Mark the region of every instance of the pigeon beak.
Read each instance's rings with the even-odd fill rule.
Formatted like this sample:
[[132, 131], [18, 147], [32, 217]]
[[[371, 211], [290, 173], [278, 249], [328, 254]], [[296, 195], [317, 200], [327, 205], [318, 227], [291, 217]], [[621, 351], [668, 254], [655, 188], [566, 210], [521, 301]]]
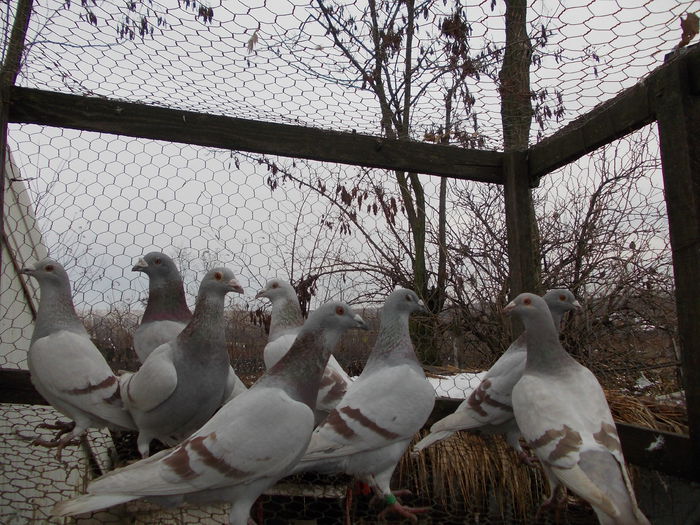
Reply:
[[256, 296], [255, 294], [255, 299], [259, 299], [264, 297], [264, 294], [267, 290], [264, 288], [257, 292]]
[[232, 279], [227, 283], [230, 290], [237, 293], [241, 294], [245, 293], [243, 288], [235, 278], [233, 279]]
[[513, 301], [511, 301], [504, 307], [503, 312], [504, 314], [509, 315], [511, 314], [512, 310], [516, 308], [516, 303]]
[[145, 271], [146, 268], [148, 268], [148, 264], [142, 257], [141, 260], [140, 258], [134, 267], [133, 265], [132, 271], [138, 271], [140, 272]]
[[429, 313], [429, 311], [426, 306], [423, 300], [419, 300], [417, 304], [421, 307], [419, 311], [422, 313], [427, 314]]
[[31, 276], [32, 275], [34, 270], [30, 268], [23, 268], [19, 270], [19, 273], [22, 274]]
[[369, 330], [369, 326], [368, 325], [359, 314], [355, 314], [353, 318], [356, 323], [356, 328], [358, 328], [364, 330]]

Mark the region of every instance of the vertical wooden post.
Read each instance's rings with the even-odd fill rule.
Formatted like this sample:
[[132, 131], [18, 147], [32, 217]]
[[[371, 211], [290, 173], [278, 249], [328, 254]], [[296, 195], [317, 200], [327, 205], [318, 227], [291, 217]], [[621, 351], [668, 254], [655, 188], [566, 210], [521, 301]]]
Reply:
[[[666, 76], [657, 83], [655, 101], [660, 143], [664, 185], [673, 260], [679, 337], [691, 441], [695, 468], [700, 470], [700, 86], [694, 85], [697, 75], [698, 61], [674, 60], [669, 63]], [[690, 68], [697, 70], [691, 75]]]
[[509, 151], [504, 153], [504, 171], [505, 179], [504, 183], [505, 205], [511, 297], [523, 291], [540, 292], [538, 251], [538, 236], [535, 226], [536, 222], [532, 201], [526, 152], [518, 151]]
[[[15, 18], [7, 49], [6, 55], [0, 69], [0, 236], [4, 244], [5, 206], [4, 198], [5, 192], [5, 186], [7, 182], [5, 170], [9, 155], [7, 144], [8, 123], [10, 91], [15, 82], [20, 69], [26, 36], [33, 4], [33, 0], [20, 0], [17, 5]], [[2, 251], [5, 247], [0, 247], [0, 268], [2, 268]]]

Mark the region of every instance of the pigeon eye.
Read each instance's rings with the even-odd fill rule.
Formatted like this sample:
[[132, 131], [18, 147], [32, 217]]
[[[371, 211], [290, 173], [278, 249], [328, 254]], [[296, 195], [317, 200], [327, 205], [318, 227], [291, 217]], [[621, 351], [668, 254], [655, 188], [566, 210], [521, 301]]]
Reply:
[[405, 298], [406, 298], [406, 301], [411, 302], [412, 300], [412, 298], [410, 294], [407, 294]]
[[160, 262], [162, 262], [160, 258], [156, 258], [154, 262], [154, 263], [158, 265], [162, 263]]
[[566, 296], [564, 295], [560, 295], [559, 297], [560, 301], [564, 301], [566, 300]]
[[280, 285], [276, 282], [272, 283], [271, 287], [274, 288], [278, 288], [279, 286]]
[[342, 315], [346, 312], [345, 311], [344, 307], [340, 306], [337, 306], [335, 311], [337, 315]]
[[214, 276], [216, 280], [221, 280], [223, 277], [222, 273], [220, 272], [216, 272]]
[[523, 304], [526, 305], [530, 305], [531, 303], [532, 302], [530, 298], [524, 298], [523, 300]]
[[50, 265], [45, 266], [45, 271], [50, 272], [52, 272], [54, 270], [54, 266], [50, 264]]

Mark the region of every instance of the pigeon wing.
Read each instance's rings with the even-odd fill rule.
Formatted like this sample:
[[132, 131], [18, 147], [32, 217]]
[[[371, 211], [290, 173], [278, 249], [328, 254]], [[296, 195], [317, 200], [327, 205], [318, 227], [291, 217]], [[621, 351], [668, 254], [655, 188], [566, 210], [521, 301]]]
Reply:
[[38, 390], [55, 406], [60, 410], [64, 409], [70, 417], [75, 417], [75, 410], [95, 416], [99, 419], [127, 428], [134, 428], [133, 422], [118, 399], [118, 380], [96, 347], [88, 338], [70, 331], [63, 330], [39, 339], [32, 344], [28, 356], [32, 379]]
[[324, 458], [336, 458], [383, 447], [395, 442], [407, 439], [418, 431], [429, 415], [434, 403], [434, 391], [430, 385], [412, 366], [402, 365], [380, 369], [375, 373], [351, 383], [346, 395], [331, 413], [323, 424], [315, 431], [303, 461], [312, 461]]
[[143, 412], [152, 410], [170, 397], [177, 387], [178, 378], [172, 357], [176, 340], [160, 346], [153, 351], [136, 373], [123, 376], [122, 387], [122, 398], [128, 409]]

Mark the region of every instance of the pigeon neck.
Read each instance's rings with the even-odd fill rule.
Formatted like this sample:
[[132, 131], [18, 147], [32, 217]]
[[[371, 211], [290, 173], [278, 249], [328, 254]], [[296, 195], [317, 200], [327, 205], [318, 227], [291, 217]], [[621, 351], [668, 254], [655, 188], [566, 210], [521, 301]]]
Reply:
[[220, 348], [225, 348], [224, 300], [224, 295], [218, 294], [200, 294], [197, 299], [195, 310], [190, 321], [177, 338], [180, 343], [188, 343], [182, 347], [196, 349], [197, 356], [205, 354], [208, 348], [211, 352], [218, 352]]
[[151, 281], [149, 285], [149, 293], [147, 305], [141, 322], [160, 321], [167, 320], [172, 321], [187, 322], [192, 318], [192, 314], [187, 305], [184, 292], [182, 281], [177, 280], [175, 281], [164, 281], [159, 283]]
[[285, 298], [281, 300], [273, 302], [272, 306], [270, 327], [269, 332], [269, 340], [273, 340], [282, 335], [291, 328], [297, 328], [303, 325], [303, 320], [300, 308], [297, 301]]
[[320, 384], [332, 350], [338, 342], [338, 337], [335, 331], [318, 334], [309, 331], [300, 333], [291, 349], [263, 377], [259, 382], [264, 385], [276, 386], [283, 389], [292, 398], [304, 403], [312, 409], [315, 409]]
[[548, 370], [556, 373], [562, 366], [573, 359], [562, 347], [559, 340], [559, 332], [552, 319], [549, 315], [547, 319], [530, 319], [526, 324], [527, 356], [526, 371]]
[[410, 336], [409, 327], [409, 317], [406, 313], [405, 315], [382, 316], [380, 331], [372, 351], [363, 372], [370, 372], [377, 367], [384, 366], [388, 363], [399, 363], [414, 362], [419, 365]]
[[64, 330], [88, 336], [86, 329], [77, 315], [73, 304], [69, 287], [64, 288], [60, 288], [52, 286], [44, 286], [40, 288], [40, 299], [35, 326], [31, 342], [32, 343], [41, 338], [56, 332]]

